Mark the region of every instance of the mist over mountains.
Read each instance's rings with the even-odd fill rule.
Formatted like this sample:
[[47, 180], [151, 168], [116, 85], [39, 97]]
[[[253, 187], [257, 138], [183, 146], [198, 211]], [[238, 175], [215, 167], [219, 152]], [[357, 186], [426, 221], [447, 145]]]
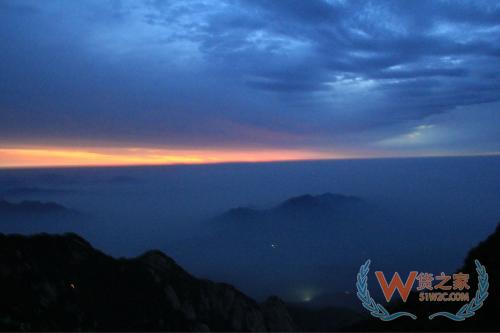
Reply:
[[19, 232], [23, 233], [44, 232], [61, 232], [61, 230], [72, 229], [85, 226], [85, 224], [88, 220], [85, 215], [73, 209], [64, 206], [55, 202], [50, 201], [28, 200], [17, 201], [5, 200], [0, 198], [0, 229], [4, 232]]
[[[372, 239], [366, 236], [389, 232], [390, 226], [382, 223], [383, 212], [374, 205], [356, 196], [328, 193], [318, 195], [308, 194], [290, 198], [267, 208], [237, 207], [229, 210], [209, 220], [203, 227], [201, 236], [190, 238], [192, 253], [187, 253], [194, 261], [196, 257], [207, 271], [215, 270], [238, 275], [235, 279], [244, 281], [244, 291], [263, 297], [259, 290], [274, 291], [298, 302], [311, 302], [322, 295], [332, 293], [326, 303], [345, 306], [353, 303], [353, 294], [344, 293], [349, 289], [351, 270], [345, 268], [345, 256], [359, 260], [376, 249], [379, 254], [384, 250], [384, 246], [379, 244], [376, 238]], [[336, 289], [330, 289], [332, 276], [338, 279]], [[258, 279], [253, 272], [259, 272]], [[338, 294], [345, 296], [340, 298]]]
[[[286, 304], [277, 297], [271, 297], [261, 304], [229, 285], [196, 278], [186, 271], [171, 258], [159, 251], [150, 251], [131, 259], [115, 259], [95, 249], [85, 240], [75, 234], [55, 235], [42, 234], [29, 237], [17, 235], [0, 235], [0, 289], [2, 296], [0, 303], [0, 330], [107, 331], [122, 330], [131, 331], [156, 330], [171, 331], [335, 331], [340, 329], [349, 331], [408, 330], [422, 331], [435, 330], [491, 330], [496, 328], [499, 299], [497, 284], [500, 280], [498, 259], [500, 224], [494, 233], [470, 251], [460, 272], [470, 272], [474, 270], [474, 260], [479, 260], [489, 268], [490, 294], [485, 303], [472, 318], [468, 318], [466, 322], [430, 321], [422, 313], [445, 308], [449, 311], [459, 307], [452, 302], [447, 304], [425, 304], [414, 301], [392, 305], [391, 310], [405, 310], [420, 314], [417, 322], [407, 318], [388, 323], [348, 309], [336, 307], [313, 308], [303, 304]], [[473, 275], [470, 283], [476, 283], [477, 279]]]
[[53, 202], [28, 201], [24, 201], [17, 203], [15, 203], [0, 199], [0, 216], [31, 216], [33, 217], [42, 216], [46, 214], [61, 214], [65, 213], [68, 214], [72, 213], [72, 211], [63, 206]]
[[230, 283], [258, 301], [275, 294], [290, 302], [321, 306], [347, 305], [355, 310], [362, 310], [355, 298], [353, 281], [360, 264], [370, 258], [386, 271], [402, 270], [450, 271], [459, 266], [470, 248], [493, 231], [500, 215], [500, 174], [500, 159], [496, 157], [446, 158], [309, 162], [125, 168], [97, 168], [38, 170], [0, 170], [0, 192], [7, 202], [17, 204], [23, 201], [52, 202], [80, 213], [78, 217], [16, 221], [5, 219], [0, 220], [0, 232], [29, 234], [41, 232], [59, 233], [75, 231], [104, 251], [115, 256], [134, 256], [152, 248], [157, 248], [171, 255], [185, 268], [197, 276]]
[[272, 220], [268, 223], [277, 223], [280, 218], [299, 219], [313, 219], [311, 218], [323, 219], [334, 215], [346, 213], [350, 208], [353, 212], [356, 207], [361, 205], [362, 199], [352, 196], [348, 196], [340, 194], [325, 193], [320, 195], [314, 195], [306, 194], [301, 196], [290, 198], [276, 206], [268, 209], [261, 209], [246, 207], [241, 207], [230, 209], [215, 220], [231, 221], [254, 220], [254, 222], [259, 222], [259, 220], [267, 219]]
[[0, 194], [7, 197], [11, 197], [31, 195], [56, 195], [67, 194], [72, 193], [72, 191], [63, 189], [57, 189], [37, 187], [13, 187], [7, 189]]

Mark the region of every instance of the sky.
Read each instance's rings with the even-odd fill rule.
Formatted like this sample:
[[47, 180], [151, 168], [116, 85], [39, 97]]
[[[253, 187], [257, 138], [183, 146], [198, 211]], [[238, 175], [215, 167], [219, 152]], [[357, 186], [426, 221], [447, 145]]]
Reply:
[[55, 1], [0, 0], [0, 166], [108, 165], [192, 163], [367, 157], [473, 155], [500, 154], [500, 1], [427, 1], [257, 0], [113, 1], [109, 0]]

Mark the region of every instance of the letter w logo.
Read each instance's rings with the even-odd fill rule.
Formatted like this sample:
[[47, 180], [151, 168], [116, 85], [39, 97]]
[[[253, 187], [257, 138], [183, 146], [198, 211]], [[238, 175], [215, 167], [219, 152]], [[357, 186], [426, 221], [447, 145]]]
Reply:
[[415, 281], [418, 272], [414, 271], [410, 272], [405, 284], [404, 285], [397, 271], [393, 276], [389, 284], [387, 282], [384, 275], [382, 271], [376, 271], [375, 274], [387, 302], [390, 301], [396, 289], [397, 289], [403, 301], [406, 302]]

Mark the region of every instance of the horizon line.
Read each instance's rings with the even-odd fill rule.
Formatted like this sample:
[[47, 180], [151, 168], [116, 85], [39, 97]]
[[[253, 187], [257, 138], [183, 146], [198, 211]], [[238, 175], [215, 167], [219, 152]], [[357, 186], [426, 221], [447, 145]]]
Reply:
[[355, 156], [331, 158], [313, 158], [273, 160], [249, 161], [229, 161], [197, 162], [184, 162], [162, 163], [126, 164], [104, 164], [60, 165], [24, 165], [0, 166], [0, 171], [7, 170], [29, 170], [52, 169], [74, 169], [97, 168], [101, 169], [110, 168], [134, 168], [157, 167], [197, 166], [243, 164], [268, 164], [289, 163], [312, 162], [344, 161], [363, 160], [381, 160], [404, 159], [420, 159], [443, 158], [463, 158], [486, 157], [500, 157], [500, 152], [486, 153], [449, 154], [402, 155], [382, 156]]

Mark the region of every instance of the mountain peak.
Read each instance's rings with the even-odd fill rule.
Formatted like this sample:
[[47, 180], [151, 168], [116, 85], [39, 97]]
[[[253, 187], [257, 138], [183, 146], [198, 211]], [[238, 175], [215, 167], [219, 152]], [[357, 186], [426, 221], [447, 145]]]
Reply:
[[67, 331], [221, 331], [287, 331], [293, 329], [294, 324], [282, 302], [276, 299], [261, 305], [230, 285], [199, 279], [186, 272], [169, 257], [160, 251], [150, 251], [135, 259], [115, 259], [95, 249], [84, 239], [74, 234], [54, 235], [45, 234], [30, 236], [0, 234], [0, 286], [2, 317], [0, 321], [0, 330]]
[[67, 208], [59, 204], [52, 202], [28, 201], [24, 201], [17, 203], [11, 202], [0, 198], [0, 214], [36, 214], [59, 213], [66, 213], [72, 211]]
[[304, 195], [291, 198], [282, 203], [278, 208], [294, 208], [292, 209], [300, 208], [298, 209], [324, 207], [326, 208], [345, 204], [361, 202], [360, 198], [353, 196], [348, 196], [340, 194], [335, 194], [327, 192], [319, 195], [314, 196], [309, 194]]
[[267, 221], [271, 220], [276, 221], [282, 220], [283, 217], [295, 219], [299, 218], [320, 219], [326, 220], [332, 218], [332, 216], [347, 213], [351, 213], [353, 206], [363, 202], [362, 198], [340, 194], [336, 194], [327, 192], [319, 195], [306, 194], [291, 198], [271, 208], [265, 209], [259, 209], [247, 207], [239, 207], [231, 209], [227, 211], [217, 218], [217, 220], [228, 221]]

